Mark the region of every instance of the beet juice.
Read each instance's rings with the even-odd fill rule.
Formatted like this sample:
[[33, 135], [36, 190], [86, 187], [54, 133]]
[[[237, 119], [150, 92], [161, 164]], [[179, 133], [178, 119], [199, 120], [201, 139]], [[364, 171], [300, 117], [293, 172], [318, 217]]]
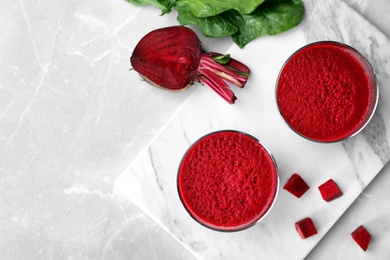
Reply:
[[264, 146], [254, 137], [244, 133], [235, 131], [216, 131], [201, 138], [191, 146], [185, 154], [179, 167], [177, 184], [180, 198], [185, 208], [194, 219], [203, 225], [215, 230], [224, 231], [237, 231], [250, 227], [264, 217], [271, 207], [276, 197], [279, 182], [276, 164], [272, 156]]
[[369, 63], [354, 49], [344, 44], [333, 42], [316, 42], [308, 45], [300, 49], [291, 56], [284, 65], [280, 72], [277, 84], [277, 101], [280, 112], [285, 120], [295, 132], [311, 140], [321, 142], [334, 142], [342, 140], [354, 135], [358, 132], [367, 124], [374, 113], [378, 98], [378, 90], [374, 73]]

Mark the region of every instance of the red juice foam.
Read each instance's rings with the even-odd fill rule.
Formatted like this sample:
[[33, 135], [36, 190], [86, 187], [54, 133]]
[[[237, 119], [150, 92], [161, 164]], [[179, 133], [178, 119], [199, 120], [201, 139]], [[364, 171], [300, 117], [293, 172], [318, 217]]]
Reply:
[[285, 120], [295, 132], [311, 140], [322, 142], [333, 142], [342, 140], [355, 134], [367, 124], [376, 108], [378, 93], [375, 76], [369, 63], [354, 49], [346, 45], [334, 42], [317, 42], [303, 47], [291, 56], [283, 67], [279, 75], [277, 86], [277, 100], [279, 109]]
[[261, 219], [270, 209], [276, 197], [279, 183], [276, 164], [273, 158], [263, 145], [255, 138], [245, 133], [234, 131], [217, 131], [209, 134], [201, 138], [190, 147], [184, 156], [179, 168], [177, 184], [180, 198], [186, 209], [193, 218], [202, 224], [212, 229], [226, 231], [236, 231], [249, 227]]

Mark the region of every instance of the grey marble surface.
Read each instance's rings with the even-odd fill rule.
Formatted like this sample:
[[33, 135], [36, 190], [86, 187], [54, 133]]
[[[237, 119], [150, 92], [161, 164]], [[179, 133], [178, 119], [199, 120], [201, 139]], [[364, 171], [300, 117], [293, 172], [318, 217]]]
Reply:
[[[143, 210], [195, 255], [201, 259], [238, 259], [244, 255], [246, 259], [302, 259], [309, 253], [356, 198], [390, 158], [388, 143], [390, 136], [388, 129], [390, 108], [386, 99], [390, 94], [385, 86], [390, 84], [390, 76], [386, 58], [390, 56], [390, 40], [368, 21], [344, 2], [336, 0], [313, 0], [306, 3], [306, 17], [300, 26], [284, 34], [260, 39], [242, 49], [232, 46], [226, 51], [234, 57], [239, 57], [251, 68], [252, 74], [250, 80], [243, 91], [236, 90], [238, 100], [234, 106], [228, 106], [223, 100], [215, 98], [206, 87], [200, 86], [183, 105], [146, 148], [142, 151], [117, 180], [115, 187]], [[310, 184], [313, 188], [305, 198], [297, 200], [281, 190], [271, 211], [261, 223], [247, 230], [232, 234], [226, 234], [207, 230], [193, 221], [184, 209], [177, 195], [176, 182], [176, 171], [182, 155], [190, 144], [202, 135], [221, 129], [233, 129], [253, 134], [266, 144], [277, 161], [281, 183], [285, 182], [292, 172], [299, 172]], [[347, 43], [359, 49], [370, 61], [376, 70], [381, 96], [377, 111], [370, 123], [361, 134], [344, 142], [326, 145], [306, 141], [293, 133], [280, 116], [275, 101], [275, 80], [283, 63], [294, 51], [307, 43], [320, 40], [334, 40]], [[332, 177], [342, 188], [344, 195], [334, 203], [319, 203], [315, 187]], [[298, 236], [293, 223], [307, 216], [312, 217], [318, 229], [318, 234], [304, 241]], [[132, 82], [133, 85], [149, 87], [147, 83]], [[217, 44], [209, 44], [208, 49], [214, 48]]]
[[[132, 14], [126, 12], [126, 2], [112, 1], [109, 6], [104, 1], [14, 1], [0, 1], [0, 145], [0, 245], [1, 259], [193, 259], [192, 255], [167, 233], [127, 199], [113, 189], [113, 182], [168, 119], [160, 115], [171, 115], [180, 105], [179, 98], [165, 94], [155, 96], [147, 90], [129, 90], [125, 83], [129, 74], [122, 67], [128, 67], [128, 37], [123, 29], [131, 25]], [[386, 199], [389, 195], [390, 169], [387, 165], [358, 198], [308, 257], [308, 259], [379, 259], [370, 257], [381, 256], [383, 260], [390, 258], [389, 245], [390, 209]], [[347, 2], [366, 17], [389, 37], [390, 35], [390, 3], [386, 0], [348, 0]], [[365, 224], [374, 237], [368, 254], [361, 253], [347, 236], [357, 224]], [[139, 95], [151, 95], [153, 101], [168, 100], [169, 106], [152, 106], [150, 102], [139, 103]], [[126, 104], [115, 103], [118, 96], [125, 100]], [[92, 81], [92, 77], [99, 77], [99, 81]], [[190, 95], [191, 91], [180, 95], [185, 96]], [[118, 105], [123, 109], [118, 112]]]

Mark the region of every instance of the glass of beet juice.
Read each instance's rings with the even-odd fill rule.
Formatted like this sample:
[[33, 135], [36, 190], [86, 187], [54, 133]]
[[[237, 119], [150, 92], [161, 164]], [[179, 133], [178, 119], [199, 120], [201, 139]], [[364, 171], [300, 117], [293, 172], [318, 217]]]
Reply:
[[310, 140], [325, 143], [337, 142], [353, 136], [360, 132], [368, 123], [374, 114], [378, 101], [379, 91], [373, 69], [369, 62], [355, 49], [345, 44], [329, 41], [322, 41], [309, 44], [303, 47], [290, 56], [283, 66], [278, 77], [276, 89], [277, 102], [280, 113], [289, 126], [298, 134]]
[[219, 231], [238, 231], [248, 228], [263, 219], [270, 210], [275, 201], [278, 192], [279, 182], [277, 166], [273, 157], [270, 153], [255, 137], [242, 132], [230, 130], [211, 132], [197, 140], [186, 152], [183, 157], [178, 170], [177, 184], [179, 196], [185, 208], [193, 219], [211, 229]]

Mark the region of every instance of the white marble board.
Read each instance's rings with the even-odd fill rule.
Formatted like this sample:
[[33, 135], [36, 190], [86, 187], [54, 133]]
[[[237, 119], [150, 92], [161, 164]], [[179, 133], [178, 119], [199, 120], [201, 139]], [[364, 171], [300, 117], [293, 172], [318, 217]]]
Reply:
[[[276, 36], [259, 38], [242, 49], [222, 41], [222, 45], [216, 47], [212, 40], [205, 40], [204, 45], [205, 50], [220, 51], [227, 46], [227, 52], [248, 65], [253, 72], [245, 89], [233, 89], [238, 99], [235, 105], [229, 105], [206, 86], [196, 85], [191, 89], [192, 93], [166, 124], [116, 181], [116, 188], [128, 197], [196, 256], [201, 259], [237, 259], [243, 255], [247, 259], [301, 259], [306, 256], [389, 160], [390, 116], [389, 88], [390, 84], [390, 40], [345, 3], [337, 0], [321, 1], [305, 1], [306, 17], [300, 26], [286, 33]], [[204, 134], [220, 129], [232, 129], [244, 131], [253, 135], [262, 141], [272, 152], [278, 164], [282, 186], [293, 172], [297, 172], [305, 179], [311, 188], [300, 200], [282, 189], [272, 210], [262, 222], [247, 230], [234, 233], [222, 233], [210, 230], [200, 225], [189, 216], [181, 204], [176, 190], [176, 176], [178, 165], [183, 154], [190, 145]], [[334, 40], [346, 43], [358, 49], [370, 60], [376, 72], [380, 89], [379, 107], [372, 121], [362, 133], [344, 142], [332, 144], [321, 144], [308, 141], [295, 134], [284, 122], [277, 109], [275, 95], [275, 81], [280, 68], [289, 55], [301, 46], [317, 40]], [[329, 203], [322, 200], [317, 187], [330, 178], [334, 178], [344, 193], [342, 197]], [[305, 240], [301, 239], [295, 230], [294, 222], [306, 217], [311, 217], [318, 230], [318, 234]], [[134, 87], [145, 87], [146, 82], [134, 81]]]

